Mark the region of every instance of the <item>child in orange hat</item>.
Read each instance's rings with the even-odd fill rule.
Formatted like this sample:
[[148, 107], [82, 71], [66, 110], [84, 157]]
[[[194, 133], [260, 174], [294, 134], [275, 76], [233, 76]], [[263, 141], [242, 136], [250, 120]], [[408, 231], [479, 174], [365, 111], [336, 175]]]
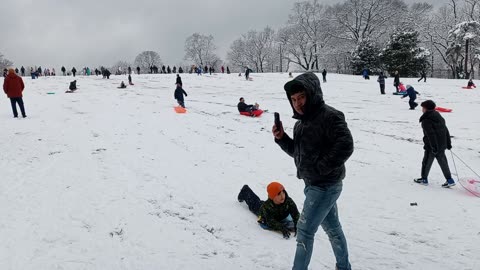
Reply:
[[300, 215], [296, 205], [293, 200], [289, 197], [282, 184], [275, 182], [271, 182], [267, 187], [268, 199], [265, 201], [261, 201], [257, 195], [250, 189], [248, 185], [244, 185], [238, 195], [238, 201], [241, 202], [245, 201], [247, 204], [251, 212], [258, 216], [258, 222], [262, 228], [278, 231], [281, 231], [285, 239], [289, 238], [292, 232], [296, 232], [296, 225]]

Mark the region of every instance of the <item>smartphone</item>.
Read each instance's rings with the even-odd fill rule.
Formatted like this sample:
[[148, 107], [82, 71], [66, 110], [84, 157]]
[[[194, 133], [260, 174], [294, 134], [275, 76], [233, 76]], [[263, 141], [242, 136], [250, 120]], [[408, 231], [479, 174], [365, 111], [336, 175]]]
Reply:
[[278, 130], [279, 128], [279, 131], [282, 127], [282, 122], [280, 120], [280, 116], [278, 112], [275, 112], [274, 115], [274, 122]]

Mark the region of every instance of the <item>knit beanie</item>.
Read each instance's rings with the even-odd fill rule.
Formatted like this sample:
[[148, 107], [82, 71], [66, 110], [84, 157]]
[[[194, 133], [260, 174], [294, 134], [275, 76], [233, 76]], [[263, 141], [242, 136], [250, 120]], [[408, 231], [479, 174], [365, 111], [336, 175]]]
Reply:
[[428, 110], [434, 110], [436, 107], [436, 103], [435, 105], [434, 101], [430, 100], [427, 100], [423, 102], [422, 101], [421, 106], [424, 108]]
[[273, 200], [280, 192], [284, 190], [284, 189], [283, 185], [277, 182], [271, 182], [267, 187], [268, 198]]

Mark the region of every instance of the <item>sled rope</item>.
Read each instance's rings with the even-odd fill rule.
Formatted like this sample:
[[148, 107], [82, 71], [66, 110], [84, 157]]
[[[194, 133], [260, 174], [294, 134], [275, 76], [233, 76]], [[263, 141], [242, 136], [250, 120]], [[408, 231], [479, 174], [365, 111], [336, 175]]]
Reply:
[[466, 190], [473, 195], [477, 197], [480, 197], [480, 196], [471, 191], [465, 187], [461, 181], [459, 180], [460, 178], [456, 164], [454, 156], [455, 157], [459, 160], [466, 166], [475, 174], [478, 176], [478, 174], [471, 168], [461, 159], [454, 153], [450, 150], [452, 157], [452, 159], [458, 180], [457, 182]]

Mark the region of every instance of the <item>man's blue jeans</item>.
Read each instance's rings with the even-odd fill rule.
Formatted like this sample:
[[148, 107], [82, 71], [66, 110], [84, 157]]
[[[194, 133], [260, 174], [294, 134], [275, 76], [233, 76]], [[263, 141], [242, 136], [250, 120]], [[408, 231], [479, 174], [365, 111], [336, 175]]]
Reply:
[[320, 225], [327, 234], [329, 238], [332, 248], [336, 258], [337, 266], [338, 270], [351, 270], [348, 255], [347, 243], [339, 220], [336, 202], [340, 195], [342, 190], [342, 183], [323, 187], [313, 186], [306, 186], [304, 192], [306, 196], [302, 213], [297, 225], [297, 247], [294, 262], [293, 270], [307, 270], [311, 259], [314, 241], [314, 237]]

